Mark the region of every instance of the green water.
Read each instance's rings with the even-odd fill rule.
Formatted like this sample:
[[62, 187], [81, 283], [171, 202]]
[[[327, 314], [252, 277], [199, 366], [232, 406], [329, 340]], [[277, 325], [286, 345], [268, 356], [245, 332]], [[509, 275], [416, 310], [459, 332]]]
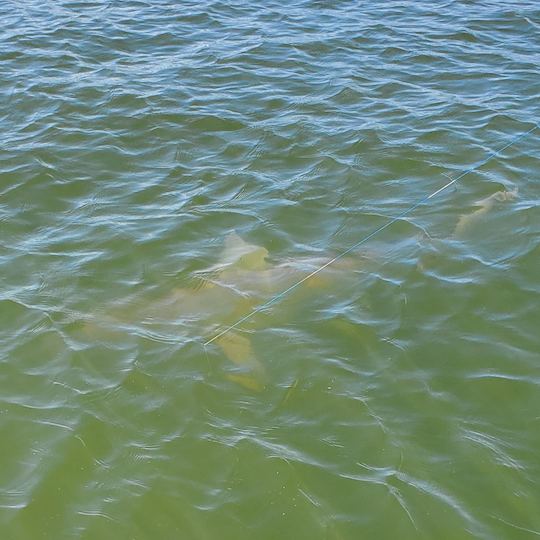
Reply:
[[[483, 165], [482, 160], [539, 122], [540, 9], [536, 1], [334, 2], [125, 0], [65, 1], [5, 0], [0, 7], [0, 412], [0, 536], [1, 540], [300, 539], [530, 539], [540, 536], [540, 189], [540, 128]], [[229, 341], [204, 342], [472, 166], [476, 170], [369, 240], [347, 258], [260, 311], [226, 335]], [[234, 259], [231, 238], [258, 248], [267, 259]]]

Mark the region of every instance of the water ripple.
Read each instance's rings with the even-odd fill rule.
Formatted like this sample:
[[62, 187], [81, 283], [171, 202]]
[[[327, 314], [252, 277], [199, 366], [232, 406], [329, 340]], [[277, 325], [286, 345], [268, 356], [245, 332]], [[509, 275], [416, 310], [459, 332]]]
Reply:
[[[495, 538], [538, 535], [538, 362], [539, 227], [538, 210], [538, 130], [483, 165], [484, 158], [539, 122], [539, 13], [536, 1], [333, 3], [305, 0], [171, 2], [167, 0], [8, 2], [2, 10], [0, 178], [0, 440], [4, 441], [0, 459], [0, 526], [9, 538], [171, 538], [359, 538]], [[364, 247], [239, 326], [228, 343], [202, 347], [216, 330], [227, 326], [471, 167], [476, 168], [453, 187], [393, 224]], [[241, 251], [235, 267], [224, 264]]]

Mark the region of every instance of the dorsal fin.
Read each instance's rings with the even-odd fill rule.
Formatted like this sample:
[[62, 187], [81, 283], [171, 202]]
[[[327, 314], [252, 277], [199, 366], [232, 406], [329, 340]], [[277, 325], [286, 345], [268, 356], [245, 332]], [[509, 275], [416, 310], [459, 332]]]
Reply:
[[235, 231], [226, 237], [225, 242], [225, 246], [220, 258], [220, 264], [228, 266], [234, 265], [244, 269], [253, 270], [264, 269], [267, 265], [266, 258], [269, 254], [266, 248], [245, 242]]

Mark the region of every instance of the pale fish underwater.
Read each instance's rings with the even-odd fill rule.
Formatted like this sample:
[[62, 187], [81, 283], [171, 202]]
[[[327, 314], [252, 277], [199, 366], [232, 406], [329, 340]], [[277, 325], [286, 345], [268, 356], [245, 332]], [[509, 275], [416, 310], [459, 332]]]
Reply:
[[456, 245], [452, 246], [453, 242], [462, 243], [474, 243], [478, 246], [488, 238], [492, 237], [493, 225], [493, 220], [500, 219], [503, 206], [515, 201], [518, 195], [518, 189], [511, 190], [499, 190], [473, 204], [474, 210], [460, 216], [451, 234], [447, 236], [439, 238], [423, 235], [421, 242], [425, 249], [418, 260], [417, 269], [422, 272], [429, 272], [444, 260], [446, 265], [459, 263], [460, 254], [456, 252]]
[[[159, 340], [172, 341], [193, 339], [192, 334], [210, 336], [230, 326], [260, 305], [307, 276], [330, 260], [330, 257], [305, 257], [287, 260], [274, 264], [268, 261], [269, 252], [266, 248], [246, 242], [235, 231], [226, 237], [217, 263], [205, 269], [193, 272], [189, 286], [176, 287], [154, 299], [143, 293], [101, 309], [101, 313], [85, 318], [85, 332], [89, 337], [99, 339], [103, 332], [127, 332], [142, 333]], [[267, 383], [266, 371], [256, 354], [248, 333], [235, 329], [225, 332], [213, 341], [232, 364], [226, 378], [250, 390], [262, 391]], [[301, 308], [306, 295], [328, 291], [342, 283], [345, 277], [363, 268], [366, 258], [361, 256], [350, 256], [336, 262], [316, 275], [310, 277], [292, 295], [291, 304]]]
[[498, 203], [502, 203], [514, 201], [517, 197], [518, 194], [517, 189], [509, 191], [498, 191], [483, 199], [473, 205], [479, 208], [471, 213], [462, 215], [459, 220], [454, 230], [454, 236], [458, 237], [462, 237], [478, 225], [485, 219], [486, 215], [494, 209]]

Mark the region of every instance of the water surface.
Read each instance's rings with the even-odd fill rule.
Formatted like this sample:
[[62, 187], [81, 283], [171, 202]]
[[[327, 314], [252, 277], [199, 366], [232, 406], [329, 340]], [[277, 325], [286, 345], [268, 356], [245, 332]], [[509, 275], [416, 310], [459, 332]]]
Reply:
[[[0, 136], [0, 533], [5, 539], [330, 539], [528, 539], [540, 536], [540, 311], [539, 129], [481, 166], [482, 160], [539, 122], [540, 9], [536, 1], [335, 2], [309, 1], [17, 1], [7, 1], [0, 8], [0, 89], [2, 129]], [[202, 347], [220, 329], [274, 295], [282, 284], [274, 275], [268, 287], [261, 268], [233, 266], [227, 290], [223, 272], [203, 273], [223, 261], [227, 239], [236, 234], [247, 243], [267, 249], [269, 266], [291, 265], [300, 278], [317, 262], [330, 259], [470, 167], [478, 167], [452, 187], [380, 233], [321, 281], [307, 283], [234, 330], [250, 361], [216, 343]], [[499, 192], [517, 194], [482, 211], [475, 203]], [[222, 283], [210, 290], [200, 276]]]

